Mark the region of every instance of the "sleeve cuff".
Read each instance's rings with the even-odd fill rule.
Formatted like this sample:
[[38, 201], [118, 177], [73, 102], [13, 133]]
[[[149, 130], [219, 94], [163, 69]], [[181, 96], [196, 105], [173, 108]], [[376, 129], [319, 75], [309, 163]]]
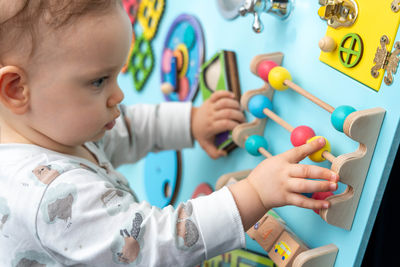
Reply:
[[192, 200], [196, 218], [198, 222], [204, 243], [205, 249], [205, 256], [208, 259], [232, 250], [245, 247], [245, 234], [238, 209], [231, 193], [227, 187], [224, 187], [210, 195]]

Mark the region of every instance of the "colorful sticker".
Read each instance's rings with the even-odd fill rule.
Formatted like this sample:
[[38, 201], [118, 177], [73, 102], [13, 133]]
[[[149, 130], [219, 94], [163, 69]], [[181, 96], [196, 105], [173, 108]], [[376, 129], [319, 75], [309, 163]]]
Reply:
[[291, 253], [291, 249], [290, 248], [284, 241], [281, 241], [277, 243], [274, 248], [274, 252], [279, 254], [281, 257], [282, 261], [290, 257]]

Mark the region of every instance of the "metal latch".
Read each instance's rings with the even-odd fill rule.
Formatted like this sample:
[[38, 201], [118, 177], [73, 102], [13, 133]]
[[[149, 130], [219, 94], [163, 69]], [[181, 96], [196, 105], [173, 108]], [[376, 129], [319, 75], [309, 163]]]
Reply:
[[393, 76], [396, 72], [399, 64], [400, 59], [399, 54], [400, 56], [400, 42], [396, 42], [394, 46], [394, 51], [392, 52], [387, 51], [386, 47], [389, 43], [389, 38], [384, 34], [380, 39], [381, 48], [378, 47], [375, 56], [374, 60], [375, 66], [371, 70], [371, 75], [376, 79], [379, 75], [379, 70], [386, 70], [386, 76], [384, 77], [384, 81], [386, 85], [391, 85], [393, 82]]
[[400, 0], [395, 0], [391, 3], [391, 7], [392, 11], [397, 13], [400, 9]]
[[357, 3], [353, 0], [319, 0], [319, 4], [322, 5], [318, 10], [318, 14], [322, 20], [326, 20], [328, 25], [334, 28], [343, 27], [348, 27], [353, 25], [358, 15], [358, 8]]

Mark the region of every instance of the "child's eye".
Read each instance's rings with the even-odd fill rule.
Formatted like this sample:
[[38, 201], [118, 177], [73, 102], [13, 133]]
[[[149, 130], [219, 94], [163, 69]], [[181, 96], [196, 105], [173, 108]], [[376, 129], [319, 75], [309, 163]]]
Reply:
[[103, 77], [101, 78], [100, 78], [92, 82], [91, 84], [96, 87], [101, 87], [105, 82], [108, 78], [109, 77]]

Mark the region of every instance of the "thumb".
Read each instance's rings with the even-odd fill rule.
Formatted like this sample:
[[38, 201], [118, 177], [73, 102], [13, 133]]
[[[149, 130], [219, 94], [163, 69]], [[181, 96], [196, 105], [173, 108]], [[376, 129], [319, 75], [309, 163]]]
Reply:
[[311, 154], [315, 152], [324, 147], [325, 143], [326, 143], [324, 137], [320, 137], [312, 141], [301, 146], [296, 147], [287, 151], [282, 154], [282, 156], [286, 158], [288, 162], [294, 163], [298, 163], [299, 162]]

